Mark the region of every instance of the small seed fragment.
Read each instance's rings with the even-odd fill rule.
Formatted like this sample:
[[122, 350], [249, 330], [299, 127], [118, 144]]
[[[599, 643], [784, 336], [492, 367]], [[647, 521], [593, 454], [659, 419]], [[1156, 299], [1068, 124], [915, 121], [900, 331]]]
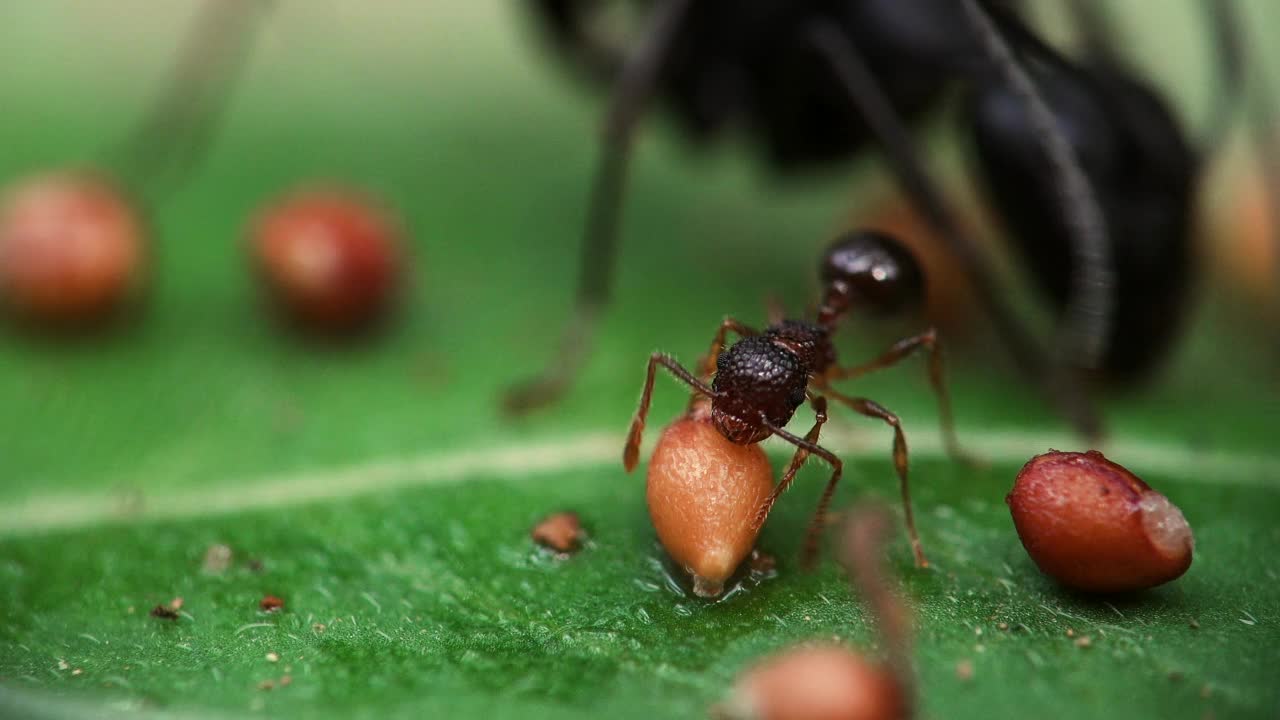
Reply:
[[554, 513], [542, 519], [531, 531], [531, 537], [537, 543], [558, 553], [565, 554], [573, 553], [580, 549], [585, 537], [585, 533], [582, 527], [580, 519], [577, 513], [568, 511]]

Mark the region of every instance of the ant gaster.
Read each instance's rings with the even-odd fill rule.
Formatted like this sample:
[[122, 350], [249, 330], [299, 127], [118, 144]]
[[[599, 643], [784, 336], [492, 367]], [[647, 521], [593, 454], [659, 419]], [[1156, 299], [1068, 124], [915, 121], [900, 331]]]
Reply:
[[[627, 439], [622, 462], [629, 472], [636, 466], [658, 366], [663, 368], [694, 390], [689, 412], [709, 412], [712, 423], [723, 436], [735, 444], [754, 444], [774, 435], [797, 447], [787, 470], [755, 517], [756, 528], [762, 525], [780, 495], [786, 491], [809, 454], [821, 457], [833, 470], [808, 531], [802, 561], [809, 566], [815, 558], [826, 511], [844, 468], [838, 456], [818, 443], [820, 431], [827, 418], [828, 398], [862, 415], [880, 420], [894, 429], [892, 458], [900, 483], [906, 523], [917, 565], [924, 568], [928, 564], [915, 528], [908, 487], [908, 451], [900, 420], [895, 414], [869, 398], [844, 395], [830, 386], [833, 381], [852, 379], [892, 365], [922, 348], [929, 353], [929, 377], [938, 402], [941, 426], [949, 453], [960, 457], [954, 431], [938, 339], [933, 329], [900, 341], [870, 363], [840, 367], [832, 338], [841, 317], [858, 305], [888, 312], [923, 298], [924, 280], [916, 260], [896, 239], [880, 232], [858, 231], [843, 235], [829, 247], [820, 266], [825, 295], [813, 321], [779, 320], [760, 332], [730, 317], [722, 322], [696, 375], [669, 355], [657, 351], [650, 356], [643, 393]], [[815, 424], [803, 438], [784, 429], [806, 399], [815, 412]], [[724, 349], [728, 332], [739, 334], [740, 339]]]

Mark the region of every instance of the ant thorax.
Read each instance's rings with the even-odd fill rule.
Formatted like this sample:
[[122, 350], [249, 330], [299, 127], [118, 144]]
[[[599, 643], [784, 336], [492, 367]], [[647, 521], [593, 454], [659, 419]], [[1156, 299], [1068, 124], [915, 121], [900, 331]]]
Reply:
[[826, 328], [801, 321], [785, 321], [765, 329], [763, 334], [743, 338], [720, 354], [713, 382], [712, 419], [718, 430], [733, 443], [746, 444], [760, 442], [788, 423], [798, 407], [805, 402], [810, 377], [822, 372], [834, 362], [834, 351]]

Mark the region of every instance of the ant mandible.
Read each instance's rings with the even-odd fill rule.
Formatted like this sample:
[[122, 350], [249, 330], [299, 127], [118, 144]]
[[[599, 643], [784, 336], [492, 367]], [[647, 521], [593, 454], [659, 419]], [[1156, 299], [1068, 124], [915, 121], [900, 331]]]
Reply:
[[[963, 457], [956, 440], [938, 338], [934, 328], [901, 340], [868, 364], [840, 367], [832, 338], [840, 319], [858, 304], [890, 312], [923, 298], [924, 278], [914, 257], [899, 241], [884, 233], [862, 230], [839, 237], [825, 252], [820, 271], [825, 288], [822, 301], [813, 321], [780, 319], [761, 332], [730, 317], [722, 322], [696, 375], [667, 353], [655, 352], [650, 356], [642, 396], [629, 430], [622, 463], [629, 473], [638, 463], [640, 443], [650, 406], [657, 367], [661, 367], [692, 388], [691, 409], [708, 404], [712, 423], [728, 441], [747, 446], [775, 435], [798, 448], [781, 479], [755, 516], [755, 530], [763, 525], [772, 508], [810, 454], [818, 456], [831, 466], [833, 471], [808, 529], [801, 564], [811, 566], [816, 557], [827, 508], [843, 472], [842, 460], [817, 442], [826, 420], [828, 398], [866, 416], [883, 421], [894, 430], [892, 459], [899, 479], [906, 525], [918, 568], [928, 566], [915, 526], [909, 492], [907, 443], [898, 416], [872, 399], [844, 395], [830, 386], [834, 381], [853, 379], [893, 365], [921, 349], [929, 352], [929, 378], [938, 403], [941, 428], [949, 455]], [[806, 399], [815, 412], [815, 424], [803, 438], [784, 429]], [[725, 350], [728, 332], [741, 336]]]

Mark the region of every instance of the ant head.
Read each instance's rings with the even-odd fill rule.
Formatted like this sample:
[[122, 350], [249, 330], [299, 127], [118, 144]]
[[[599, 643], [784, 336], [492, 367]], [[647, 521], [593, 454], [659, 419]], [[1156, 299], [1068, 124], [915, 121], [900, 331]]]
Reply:
[[731, 441], [740, 444], [757, 443], [773, 434], [760, 416], [776, 427], [782, 427], [790, 420], [796, 410], [805, 400], [808, 381], [808, 370], [798, 355], [766, 336], [745, 337], [718, 356], [716, 373], [713, 383], [712, 419], [718, 430]]
[[820, 315], [824, 322], [830, 322], [857, 303], [888, 314], [921, 301], [924, 295], [924, 277], [916, 259], [904, 245], [886, 233], [860, 229], [841, 236], [825, 252], [820, 267], [820, 276], [826, 288], [823, 305]]

